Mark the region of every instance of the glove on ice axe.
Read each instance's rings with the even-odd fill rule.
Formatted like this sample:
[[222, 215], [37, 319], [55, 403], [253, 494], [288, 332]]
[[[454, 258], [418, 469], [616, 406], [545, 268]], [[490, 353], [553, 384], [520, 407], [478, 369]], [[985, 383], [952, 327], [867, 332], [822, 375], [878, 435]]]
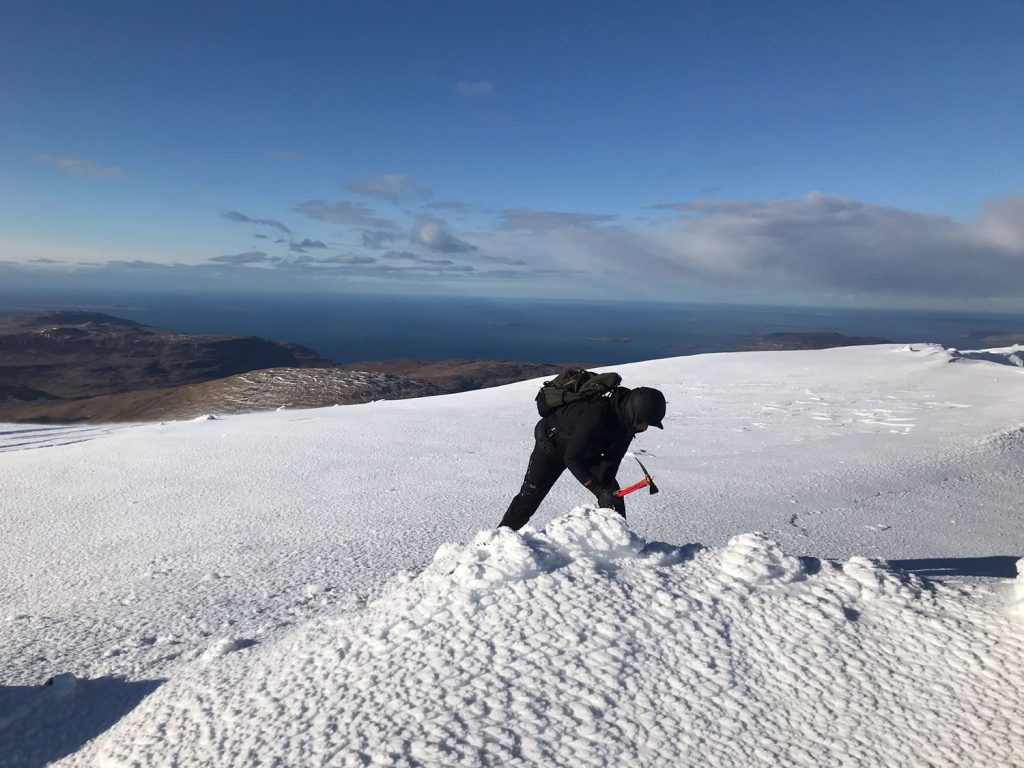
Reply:
[[623, 497], [631, 493], [644, 487], [650, 487], [650, 495], [658, 493], [658, 489], [652, 477], [637, 457], [637, 461], [644, 473], [644, 479], [628, 488], [620, 489], [613, 494], [618, 497]]

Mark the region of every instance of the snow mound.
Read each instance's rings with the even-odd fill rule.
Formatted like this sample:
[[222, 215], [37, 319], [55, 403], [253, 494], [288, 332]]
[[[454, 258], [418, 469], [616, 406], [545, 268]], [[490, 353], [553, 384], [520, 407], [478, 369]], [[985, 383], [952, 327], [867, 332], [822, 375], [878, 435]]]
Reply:
[[1024, 618], [1024, 557], [1016, 562], [1017, 576], [1013, 584], [1011, 599], [1011, 613], [1017, 617]]
[[[1024, 636], [993, 594], [929, 585], [862, 558], [810, 569], [763, 534], [739, 534], [720, 549], [643, 542], [614, 512], [582, 507], [552, 521], [544, 531], [484, 531], [465, 546], [445, 545], [421, 575], [398, 578], [382, 597], [359, 613], [308, 625], [276, 645], [188, 667], [87, 748], [69, 758], [68, 765], [537, 765], [954, 765], [962, 762], [966, 743], [977, 765], [1020, 764], [1024, 758], [1024, 725], [1015, 708], [1024, 693]], [[900, 722], [899, 739], [884, 737]], [[947, 712], [961, 712], [951, 729]]]
[[252, 640], [229, 637], [217, 639], [203, 653], [200, 657], [201, 662], [208, 664], [227, 655], [249, 647], [255, 643]]
[[1014, 345], [1009, 347], [974, 350], [953, 350], [954, 357], [958, 359], [980, 360], [1018, 367], [1024, 367], [1024, 345]]
[[529, 527], [519, 533], [503, 528], [480, 532], [469, 546], [443, 545], [422, 577], [423, 599], [446, 598], [454, 592], [468, 594], [481, 590], [494, 589], [507, 583], [531, 579], [557, 570], [575, 561], [595, 562], [609, 565], [622, 558], [638, 556], [646, 543], [633, 533], [619, 515], [584, 505], [552, 521], [541, 534]]
[[772, 581], [787, 582], [795, 580], [803, 574], [803, 567], [799, 560], [784, 554], [778, 544], [759, 533], [741, 535], [731, 539], [726, 548], [721, 554], [720, 572], [727, 579], [752, 586], [767, 583]]

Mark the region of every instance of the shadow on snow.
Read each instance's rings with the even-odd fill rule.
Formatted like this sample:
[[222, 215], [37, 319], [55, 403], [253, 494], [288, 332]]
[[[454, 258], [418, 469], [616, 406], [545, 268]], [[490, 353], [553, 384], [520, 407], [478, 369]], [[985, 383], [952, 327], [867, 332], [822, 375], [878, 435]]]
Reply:
[[[1001, 578], [1013, 579], [1017, 576], [1016, 565], [1019, 556], [982, 556], [984, 557], [905, 559], [883, 560], [884, 565], [893, 571], [928, 578], [972, 577]], [[818, 573], [822, 565], [819, 558], [805, 556], [800, 558], [808, 574]]]
[[104, 677], [90, 680], [78, 679], [71, 675], [60, 675], [40, 686], [0, 686], [0, 742], [4, 745], [0, 753], [0, 766], [17, 766], [21, 768], [38, 768], [75, 752], [115, 724], [162, 684], [163, 680], [128, 681], [120, 678]]

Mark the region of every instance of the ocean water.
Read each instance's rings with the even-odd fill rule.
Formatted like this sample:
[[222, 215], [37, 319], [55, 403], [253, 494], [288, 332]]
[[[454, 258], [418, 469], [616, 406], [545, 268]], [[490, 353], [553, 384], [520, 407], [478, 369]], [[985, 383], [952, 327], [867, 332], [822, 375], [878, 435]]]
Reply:
[[[340, 363], [407, 357], [431, 360], [455, 357], [611, 365], [649, 359], [748, 348], [752, 336], [778, 332], [836, 332], [854, 336], [877, 336], [896, 342], [932, 342], [960, 348], [976, 347], [980, 334], [1024, 332], [1024, 315], [928, 312], [904, 310], [797, 308], [655, 303], [615, 303], [572, 301], [495, 300], [460, 297], [440, 297], [174, 294], [112, 295], [76, 298], [73, 307], [90, 308], [139, 322], [190, 332], [241, 334], [296, 342]], [[4, 313], [39, 306], [69, 306], [73, 304], [20, 297], [0, 305]]]

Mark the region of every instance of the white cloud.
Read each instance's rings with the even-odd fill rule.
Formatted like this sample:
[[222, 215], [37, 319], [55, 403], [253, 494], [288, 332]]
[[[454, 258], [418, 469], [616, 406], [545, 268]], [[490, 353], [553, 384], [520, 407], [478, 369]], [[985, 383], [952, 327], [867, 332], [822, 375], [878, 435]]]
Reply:
[[122, 168], [118, 166], [101, 165], [85, 159], [62, 156], [55, 156], [43, 153], [39, 155], [38, 159], [58, 168], [66, 173], [105, 178], [118, 178], [124, 176]]
[[656, 206], [677, 213], [671, 220], [628, 227], [610, 223], [607, 216], [516, 209], [503, 212], [498, 231], [473, 233], [472, 241], [480, 250], [480, 258], [515, 261], [529, 269], [559, 269], [575, 273], [574, 294], [660, 297], [693, 300], [811, 303], [830, 295], [850, 304], [894, 304], [906, 299], [918, 306], [1013, 306], [1024, 282], [1024, 197], [1004, 198], [986, 204], [976, 221], [960, 222], [947, 217], [894, 208], [813, 192], [798, 198], [766, 201], [690, 201]]
[[992, 243], [1010, 252], [1024, 252], [1024, 195], [997, 199], [989, 202], [983, 209], [979, 217], [977, 228], [980, 236]]
[[446, 253], [462, 253], [476, 251], [476, 247], [462, 240], [451, 233], [443, 222], [434, 219], [421, 222], [415, 226], [412, 234], [411, 241], [432, 251]]
[[344, 201], [333, 205], [321, 200], [309, 200], [296, 206], [295, 211], [313, 219], [339, 224], [345, 224], [376, 229], [396, 229], [396, 224], [392, 221], [375, 216], [375, 212], [366, 205]]
[[667, 227], [649, 233], [649, 238], [671, 253], [670, 264], [714, 282], [746, 287], [829, 290], [861, 295], [927, 295], [937, 297], [982, 297], [1006, 295], [1011, 285], [1024, 284], [1024, 225], [1020, 224], [1024, 198], [1009, 198], [990, 202], [977, 222], [961, 223], [947, 217], [881, 206], [813, 191], [799, 198], [771, 201], [694, 201], [669, 205], [683, 215]]

